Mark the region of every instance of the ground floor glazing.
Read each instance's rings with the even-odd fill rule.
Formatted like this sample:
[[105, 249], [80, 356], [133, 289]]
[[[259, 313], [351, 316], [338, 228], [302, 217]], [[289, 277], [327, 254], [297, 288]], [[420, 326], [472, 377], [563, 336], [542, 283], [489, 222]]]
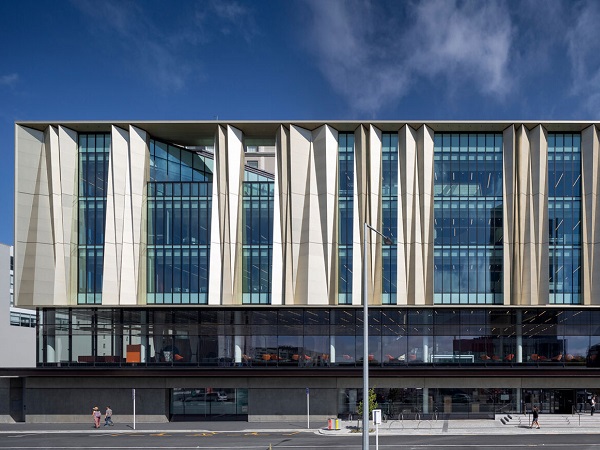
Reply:
[[[363, 353], [363, 312], [361, 307], [311, 308], [231, 308], [46, 308], [37, 310], [37, 366], [62, 367], [94, 366], [129, 367], [134, 366], [264, 368], [292, 367], [305, 368], [362, 367]], [[425, 366], [553, 366], [600, 366], [600, 309], [584, 308], [412, 307], [372, 307], [369, 311], [369, 364], [382, 367]]]

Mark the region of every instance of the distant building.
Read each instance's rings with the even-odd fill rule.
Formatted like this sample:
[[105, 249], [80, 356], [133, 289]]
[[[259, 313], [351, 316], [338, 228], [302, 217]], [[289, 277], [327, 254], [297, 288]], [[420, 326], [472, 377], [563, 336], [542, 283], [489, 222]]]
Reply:
[[131, 388], [136, 388], [142, 420], [234, 418], [245, 420], [298, 420], [306, 416], [306, 395], [311, 395], [311, 414], [317, 419], [355, 414], [362, 395], [363, 335], [362, 294], [365, 289], [370, 307], [368, 365], [381, 408], [389, 415], [420, 412], [429, 418], [436, 411], [448, 417], [489, 417], [538, 404], [544, 413], [570, 413], [590, 393], [600, 394], [600, 133], [594, 122], [541, 122], [252, 121], [244, 122], [25, 122], [16, 123], [15, 226], [15, 305], [38, 310], [36, 369], [0, 371], [21, 381], [25, 402], [20, 418], [29, 421], [82, 420], [92, 404], [109, 403], [122, 418], [131, 413]]
[[36, 352], [35, 337], [36, 315], [35, 311], [17, 308], [13, 306], [14, 279], [13, 262], [13, 247], [0, 243], [0, 342], [4, 343], [0, 347], [0, 367], [36, 367]]

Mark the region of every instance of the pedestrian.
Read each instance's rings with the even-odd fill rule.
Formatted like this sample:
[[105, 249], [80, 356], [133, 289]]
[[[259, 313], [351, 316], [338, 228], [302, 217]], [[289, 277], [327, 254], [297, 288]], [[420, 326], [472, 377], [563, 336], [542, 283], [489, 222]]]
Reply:
[[595, 404], [596, 404], [595, 400], [595, 396], [593, 396], [590, 401], [591, 410], [591, 414], [593, 417], [595, 410]]
[[533, 428], [534, 425], [536, 425], [536, 429], [540, 429], [539, 420], [539, 411], [537, 407], [538, 406], [534, 406], [532, 413], [533, 417], [532, 423], [530, 428]]
[[93, 408], [92, 415], [94, 422], [95, 428], [99, 428], [100, 426], [101, 412], [100, 412], [98, 407], [96, 406]]
[[112, 420], [112, 416], [113, 412], [109, 405], [106, 407], [105, 416], [105, 422], [104, 426], [113, 426], [114, 424]]

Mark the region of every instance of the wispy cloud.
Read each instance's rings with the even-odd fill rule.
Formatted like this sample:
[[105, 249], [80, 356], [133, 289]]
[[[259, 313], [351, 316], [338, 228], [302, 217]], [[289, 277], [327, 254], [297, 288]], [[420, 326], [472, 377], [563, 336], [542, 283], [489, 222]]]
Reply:
[[572, 78], [571, 92], [581, 98], [586, 113], [591, 113], [594, 117], [598, 117], [600, 109], [600, 6], [597, 2], [579, 3], [576, 9], [577, 15], [571, 28], [567, 30], [565, 37], [568, 57], [571, 64]]
[[171, 15], [170, 20], [164, 21], [162, 15], [155, 9], [145, 8], [143, 2], [130, 2], [115, 0], [73, 0], [73, 5], [87, 16], [92, 30], [102, 38], [103, 42], [127, 69], [142, 79], [148, 80], [163, 91], [176, 91], [184, 88], [191, 79], [202, 79], [206, 77], [207, 70], [204, 66], [201, 58], [203, 47], [211, 42], [215, 34], [222, 33], [230, 34], [237, 33], [247, 41], [251, 40], [255, 29], [252, 10], [236, 2], [217, 2], [187, 5], [188, 9], [182, 8], [174, 9], [166, 8], [162, 13]]
[[252, 11], [248, 7], [241, 3], [236, 1], [221, 1], [215, 0], [210, 3], [210, 7], [221, 21], [220, 29], [223, 34], [227, 35], [231, 34], [234, 30], [240, 33], [248, 43], [258, 31]]
[[99, 2], [90, 0], [81, 0], [72, 2], [83, 13], [88, 16], [87, 22], [92, 24], [92, 30], [99, 35], [106, 45], [112, 47], [113, 59], [112, 64], [121, 64], [141, 79], [146, 79], [164, 91], [178, 90], [184, 86], [186, 76], [191, 72], [192, 68], [189, 63], [177, 56], [177, 48], [173, 46], [167, 37], [164, 30], [154, 24], [151, 16], [145, 12], [139, 3], [108, 0]]
[[16, 85], [16, 84], [19, 80], [19, 75], [16, 73], [10, 73], [12, 74], [0, 75], [0, 86], [7, 86], [12, 87]]
[[408, 93], [418, 79], [429, 79], [437, 84], [442, 80], [449, 89], [472, 88], [485, 95], [501, 101], [513, 85], [508, 70], [509, 55], [513, 41], [513, 30], [509, 14], [500, 2], [462, 2], [449, 0], [409, 3], [395, 2], [385, 3], [354, 0], [343, 2], [327, 2], [316, 0], [308, 0], [311, 13], [311, 42], [320, 68], [332, 87], [360, 112], [375, 113], [385, 105], [397, 102]]

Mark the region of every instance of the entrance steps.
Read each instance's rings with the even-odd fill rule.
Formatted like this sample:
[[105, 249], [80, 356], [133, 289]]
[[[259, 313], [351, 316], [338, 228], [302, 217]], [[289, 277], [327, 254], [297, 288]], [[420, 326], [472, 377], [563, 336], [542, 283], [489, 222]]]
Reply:
[[[547, 428], [584, 427], [596, 426], [600, 425], [600, 412], [593, 416], [589, 413], [585, 414], [549, 414], [541, 413], [539, 417], [540, 427]], [[526, 414], [513, 413], [507, 414], [496, 415], [495, 420], [506, 426], [519, 427], [525, 428], [530, 426], [532, 418], [530, 413]]]

